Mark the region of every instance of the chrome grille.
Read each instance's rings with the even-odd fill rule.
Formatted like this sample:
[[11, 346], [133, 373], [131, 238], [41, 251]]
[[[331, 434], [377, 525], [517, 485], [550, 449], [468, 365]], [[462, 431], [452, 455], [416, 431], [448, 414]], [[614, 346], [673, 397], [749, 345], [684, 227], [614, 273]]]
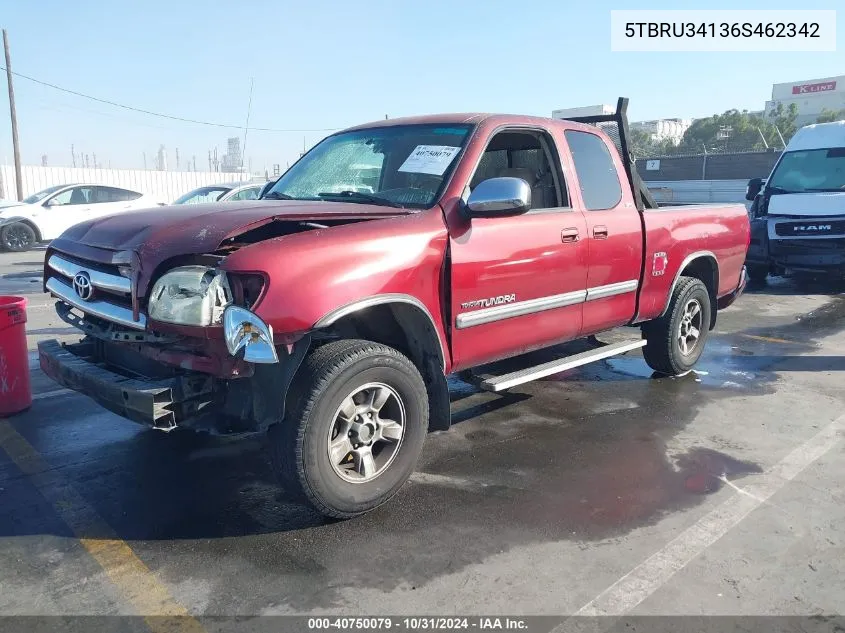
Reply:
[[[131, 281], [122, 276], [108, 272], [108, 267], [97, 264], [81, 263], [53, 254], [46, 263], [51, 271], [45, 284], [47, 289], [51, 294], [84, 313], [92, 315], [134, 329], [146, 329], [146, 316], [140, 313], [137, 322], [133, 317], [131, 305]], [[74, 278], [81, 273], [86, 275], [95, 293], [89, 300], [82, 299], [74, 288]]]

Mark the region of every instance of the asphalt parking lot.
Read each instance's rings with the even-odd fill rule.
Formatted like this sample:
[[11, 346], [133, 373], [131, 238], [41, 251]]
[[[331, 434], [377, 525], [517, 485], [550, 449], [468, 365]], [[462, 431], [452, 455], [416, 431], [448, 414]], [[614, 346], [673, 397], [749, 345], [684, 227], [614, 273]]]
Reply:
[[[478, 392], [459, 380], [451, 380], [454, 424], [450, 432], [430, 434], [416, 475], [394, 500], [365, 517], [330, 523], [289, 501], [273, 482], [260, 441], [159, 434], [114, 416], [83, 397], [59, 388], [31, 366], [34, 401], [31, 410], [0, 422], [0, 613], [7, 615], [94, 615], [408, 614], [813, 615], [845, 612], [845, 300], [842, 287], [813, 281], [780, 280], [750, 291], [721, 316], [698, 371], [676, 379], [654, 378], [637, 352], [516, 388], [505, 396]], [[75, 338], [40, 291], [42, 250], [19, 254], [0, 253], [0, 294], [22, 294], [29, 299], [28, 341], [31, 351], [42, 338]]]

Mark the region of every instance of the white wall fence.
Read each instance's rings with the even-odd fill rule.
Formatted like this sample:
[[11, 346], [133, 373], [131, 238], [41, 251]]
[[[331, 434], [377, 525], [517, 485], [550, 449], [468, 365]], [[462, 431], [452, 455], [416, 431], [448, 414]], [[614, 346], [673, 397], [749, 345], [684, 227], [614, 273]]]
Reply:
[[681, 181], [646, 181], [646, 185], [657, 202], [663, 204], [721, 203], [746, 203], [745, 195], [747, 180], [683, 180]]
[[[22, 169], [23, 196], [25, 197], [54, 185], [81, 183], [109, 185], [133, 190], [153, 196], [159, 202], [168, 203], [194, 188], [213, 184], [252, 180], [248, 174], [217, 172], [185, 172], [141, 170], [73, 168], [24, 165]], [[13, 165], [0, 165], [0, 199], [17, 199], [15, 172]]]

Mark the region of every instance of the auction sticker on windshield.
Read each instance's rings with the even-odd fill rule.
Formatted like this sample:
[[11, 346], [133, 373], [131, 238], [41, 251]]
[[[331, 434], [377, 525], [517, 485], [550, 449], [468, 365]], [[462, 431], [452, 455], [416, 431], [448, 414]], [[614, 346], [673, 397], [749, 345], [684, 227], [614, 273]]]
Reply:
[[406, 172], [427, 174], [439, 176], [443, 174], [459, 151], [460, 147], [432, 145], [418, 145], [399, 168], [398, 172]]

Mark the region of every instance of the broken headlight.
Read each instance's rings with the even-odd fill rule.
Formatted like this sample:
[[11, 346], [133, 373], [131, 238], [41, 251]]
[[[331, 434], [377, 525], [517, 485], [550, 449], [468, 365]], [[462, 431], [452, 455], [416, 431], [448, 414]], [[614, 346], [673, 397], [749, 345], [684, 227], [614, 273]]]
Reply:
[[232, 302], [232, 294], [225, 273], [203, 266], [187, 266], [174, 269], [166, 273], [154, 284], [149, 300], [148, 315], [151, 320], [176, 324], [196, 326], [207, 326], [220, 323], [224, 309]]

